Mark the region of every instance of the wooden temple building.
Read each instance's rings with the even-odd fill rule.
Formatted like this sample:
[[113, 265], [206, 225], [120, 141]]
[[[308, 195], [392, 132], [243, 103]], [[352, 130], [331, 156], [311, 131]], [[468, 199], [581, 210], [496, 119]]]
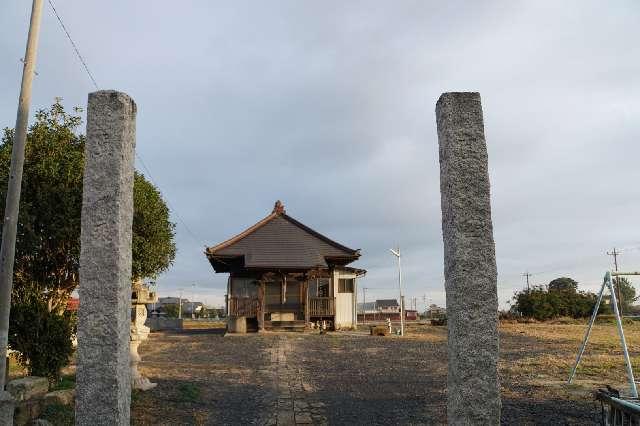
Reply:
[[315, 231], [286, 214], [283, 204], [278, 200], [271, 214], [233, 238], [206, 249], [205, 254], [216, 273], [229, 273], [227, 293], [227, 310], [230, 322], [240, 319], [247, 324], [247, 328], [257, 330], [302, 329], [323, 323], [332, 328], [352, 328], [357, 322], [356, 312], [357, 278], [363, 276], [366, 271], [347, 266], [360, 258], [360, 252], [342, 245]]

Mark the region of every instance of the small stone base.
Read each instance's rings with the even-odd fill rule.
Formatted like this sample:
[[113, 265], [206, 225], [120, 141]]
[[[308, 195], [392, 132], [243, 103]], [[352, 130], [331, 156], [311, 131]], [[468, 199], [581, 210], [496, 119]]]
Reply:
[[227, 328], [229, 333], [238, 333], [243, 334], [247, 332], [247, 326], [246, 317], [229, 317], [228, 324]]

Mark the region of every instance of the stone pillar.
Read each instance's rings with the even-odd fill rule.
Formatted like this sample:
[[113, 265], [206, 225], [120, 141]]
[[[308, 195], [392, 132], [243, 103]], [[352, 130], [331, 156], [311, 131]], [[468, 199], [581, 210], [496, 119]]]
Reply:
[[436, 111], [439, 145], [442, 222], [444, 246], [444, 263], [448, 332], [448, 362], [447, 407], [448, 425], [500, 425], [501, 400], [497, 369], [498, 357], [497, 274], [491, 215], [487, 149], [485, 141], [480, 93], [444, 93], [437, 102]]
[[15, 406], [16, 401], [9, 392], [4, 390], [0, 390], [0, 425], [7, 425], [9, 426], [13, 425], [13, 421]]
[[127, 95], [114, 91], [100, 91], [89, 94], [87, 114], [87, 126], [81, 230], [77, 373], [76, 425], [130, 425], [131, 378], [129, 349], [130, 331], [133, 192], [136, 103]]

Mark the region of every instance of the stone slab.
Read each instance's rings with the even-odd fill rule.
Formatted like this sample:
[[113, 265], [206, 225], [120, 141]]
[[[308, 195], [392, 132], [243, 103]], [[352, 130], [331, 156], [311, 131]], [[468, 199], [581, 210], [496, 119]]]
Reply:
[[440, 177], [445, 281], [448, 328], [448, 360], [447, 409], [448, 423], [455, 425], [498, 425], [500, 421], [501, 403], [497, 370], [498, 354], [498, 329], [497, 273], [491, 213], [487, 150], [485, 140], [482, 107], [479, 93], [459, 92], [443, 94], [438, 101], [436, 108], [440, 161]]
[[44, 397], [44, 401], [45, 405], [53, 405], [57, 404], [62, 405], [73, 405], [75, 398], [75, 389], [64, 389], [47, 393]]
[[46, 377], [27, 376], [21, 378], [15, 379], [6, 384], [6, 389], [13, 397], [18, 402], [36, 398], [41, 398], [49, 391], [49, 383]]
[[88, 100], [82, 215], [78, 325], [78, 343], [76, 425], [130, 425], [130, 412], [131, 377], [129, 359], [129, 347], [131, 292], [131, 271], [135, 130], [136, 104], [128, 95], [115, 91], [100, 91], [89, 94]]

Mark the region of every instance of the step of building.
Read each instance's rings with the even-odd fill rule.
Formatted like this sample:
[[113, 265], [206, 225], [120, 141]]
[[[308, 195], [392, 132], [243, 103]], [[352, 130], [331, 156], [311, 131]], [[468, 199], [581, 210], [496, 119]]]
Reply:
[[265, 329], [275, 331], [303, 331], [306, 326], [305, 321], [301, 320], [294, 321], [265, 321]]

